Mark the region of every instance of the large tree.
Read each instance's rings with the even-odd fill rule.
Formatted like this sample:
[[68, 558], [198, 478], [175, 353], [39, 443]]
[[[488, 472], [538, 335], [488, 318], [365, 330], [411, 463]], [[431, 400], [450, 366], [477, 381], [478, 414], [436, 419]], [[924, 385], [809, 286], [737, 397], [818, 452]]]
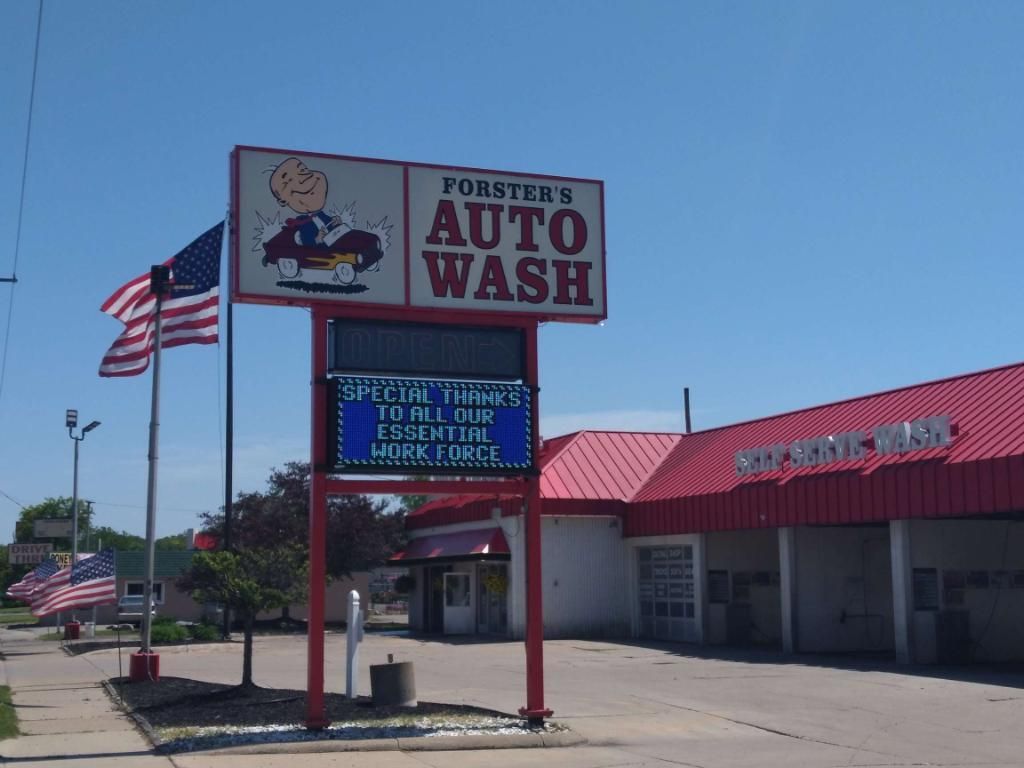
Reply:
[[[375, 501], [364, 494], [328, 498], [326, 555], [328, 576], [338, 578], [381, 565], [404, 544], [404, 510], [392, 511], [386, 501]], [[308, 548], [309, 512], [309, 464], [304, 462], [289, 462], [283, 468], [271, 470], [266, 492], [240, 493], [233, 505], [232, 546], [239, 549], [266, 546], [267, 542], [289, 543], [304, 548]], [[224, 521], [223, 512], [205, 514], [203, 521], [207, 531], [223, 537]]]
[[220, 603], [230, 609], [242, 623], [244, 632], [243, 665], [241, 688], [252, 688], [253, 629], [257, 613], [286, 606], [303, 598], [307, 579], [306, 553], [295, 545], [279, 545], [272, 548], [249, 548], [236, 552], [200, 552], [195, 555], [189, 568], [178, 580], [178, 587], [191, 594], [196, 601]]

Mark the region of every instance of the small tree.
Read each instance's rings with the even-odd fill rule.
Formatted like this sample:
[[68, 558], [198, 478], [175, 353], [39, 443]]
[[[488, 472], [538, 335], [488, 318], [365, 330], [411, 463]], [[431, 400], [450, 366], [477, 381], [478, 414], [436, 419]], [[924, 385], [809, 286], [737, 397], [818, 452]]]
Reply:
[[191, 566], [178, 580], [178, 586], [199, 602], [217, 602], [230, 609], [244, 626], [243, 667], [241, 689], [254, 687], [252, 675], [253, 631], [256, 616], [261, 612], [280, 608], [304, 600], [307, 574], [306, 555], [300, 547], [286, 545], [275, 548], [251, 548], [236, 552], [199, 552], [193, 558]]

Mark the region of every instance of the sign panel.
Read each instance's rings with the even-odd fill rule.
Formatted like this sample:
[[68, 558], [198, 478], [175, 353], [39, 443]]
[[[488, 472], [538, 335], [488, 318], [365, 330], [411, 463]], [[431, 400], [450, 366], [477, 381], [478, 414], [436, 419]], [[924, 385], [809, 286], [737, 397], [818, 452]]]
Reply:
[[49, 557], [53, 549], [52, 543], [35, 543], [31, 544], [8, 544], [8, 559], [10, 564], [15, 565], [36, 564], [40, 563]]
[[334, 406], [329, 451], [336, 472], [356, 474], [377, 473], [397, 474], [520, 475], [533, 473], [530, 387], [524, 385], [343, 376], [333, 380]]
[[243, 147], [236, 147], [232, 157], [232, 296], [235, 301], [265, 303], [365, 305], [507, 314], [581, 322], [598, 322], [606, 317], [603, 188], [600, 181]]
[[897, 455], [923, 450], [948, 447], [957, 431], [948, 414], [891, 424], [878, 425], [867, 431], [837, 432], [829, 435], [795, 440], [788, 444], [783, 442], [737, 451], [734, 456], [736, 475], [741, 477], [785, 469], [787, 465], [791, 469], [820, 466], [842, 461], [861, 461], [866, 459], [868, 449], [873, 448], [877, 456]]
[[35, 538], [70, 538], [73, 533], [73, 523], [71, 518], [54, 518], [52, 519], [36, 519], [33, 523], [33, 534]]
[[[54, 552], [49, 554], [49, 559], [56, 561], [61, 568], [65, 568], [71, 564], [72, 552]], [[79, 552], [77, 555], [77, 561], [81, 561], [95, 555], [93, 552]]]
[[329, 322], [330, 358], [327, 369], [333, 372], [431, 376], [495, 380], [519, 380], [525, 377], [523, 332], [519, 329], [498, 327], [482, 328], [442, 325], [402, 323], [387, 323], [342, 319], [336, 319]]

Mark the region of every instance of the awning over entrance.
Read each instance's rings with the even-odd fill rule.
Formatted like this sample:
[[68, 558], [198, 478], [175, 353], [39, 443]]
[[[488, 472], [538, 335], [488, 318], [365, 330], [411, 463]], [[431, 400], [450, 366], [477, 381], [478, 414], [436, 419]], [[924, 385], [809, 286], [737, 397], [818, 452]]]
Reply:
[[389, 563], [395, 565], [416, 565], [431, 563], [473, 560], [510, 560], [510, 552], [507, 542], [500, 528], [488, 528], [448, 534], [428, 536], [414, 539], [409, 542], [405, 550], [397, 553], [389, 559]]

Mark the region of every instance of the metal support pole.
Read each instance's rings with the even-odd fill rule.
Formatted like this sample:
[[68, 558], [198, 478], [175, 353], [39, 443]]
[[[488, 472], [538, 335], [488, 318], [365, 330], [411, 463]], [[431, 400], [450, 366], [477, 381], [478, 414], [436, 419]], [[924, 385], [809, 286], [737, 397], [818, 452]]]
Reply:
[[147, 504], [144, 595], [141, 625], [141, 653], [151, 653], [151, 639], [152, 617], [151, 610], [153, 591], [155, 548], [155, 529], [158, 457], [160, 376], [162, 333], [162, 323], [161, 312], [164, 286], [159, 286], [156, 291], [154, 320], [155, 326], [152, 382], [151, 413], [149, 433]]
[[72, 555], [71, 560], [72, 564], [77, 563], [78, 541], [79, 537], [78, 524], [78, 478], [79, 444], [80, 440], [72, 437], [74, 444], [73, 475], [72, 519]]
[[358, 694], [358, 655], [359, 645], [363, 638], [363, 612], [360, 606], [360, 597], [358, 591], [350, 590], [347, 600], [346, 643], [346, 696], [350, 701], [355, 700]]
[[[551, 716], [552, 711], [544, 707], [543, 631], [541, 525], [540, 477], [532, 477], [530, 481], [525, 513], [526, 555], [526, 646], [527, 668], [527, 704], [518, 712], [533, 725], [542, 724], [544, 718]], [[527, 382], [533, 387], [532, 438], [534, 460], [538, 460], [539, 444], [539, 397], [538, 386], [537, 328], [535, 324], [526, 330]]]
[[325, 382], [327, 363], [327, 322], [315, 306], [312, 313], [311, 386], [311, 441], [309, 541], [309, 592], [308, 607], [306, 728], [321, 729], [330, 724], [325, 714], [324, 695], [324, 624], [326, 569], [326, 518], [327, 514], [326, 475], [323, 470], [326, 457], [326, 411], [327, 395]]

